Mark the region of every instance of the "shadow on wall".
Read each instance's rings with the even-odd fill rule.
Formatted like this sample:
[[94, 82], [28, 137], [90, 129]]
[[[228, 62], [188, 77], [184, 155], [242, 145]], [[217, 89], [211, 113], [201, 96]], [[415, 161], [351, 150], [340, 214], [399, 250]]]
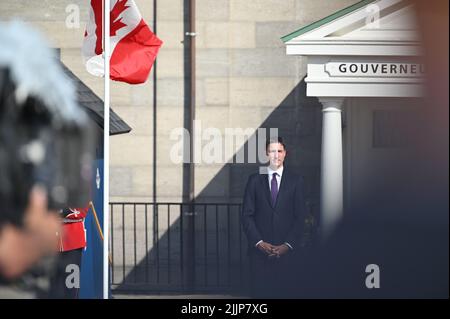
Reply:
[[[111, 217], [113, 262], [112, 280], [114, 289], [123, 292], [179, 292], [226, 293], [245, 294], [248, 286], [247, 276], [246, 241], [245, 236], [242, 232], [239, 219], [240, 206], [248, 176], [258, 171], [260, 164], [236, 163], [236, 155], [245, 151], [245, 163], [248, 157], [248, 140], [233, 157], [233, 162], [225, 164], [196, 198], [196, 205], [193, 209], [186, 205], [176, 205], [160, 204], [155, 209], [153, 205], [135, 205], [115, 207]], [[283, 137], [288, 149], [286, 165], [298, 172], [304, 177], [306, 187], [305, 194], [312, 215], [317, 216], [320, 178], [321, 112], [320, 104], [316, 98], [306, 97], [306, 84], [303, 79], [273, 111], [259, 128], [277, 128], [279, 135]], [[194, 225], [193, 251], [189, 249], [189, 233], [187, 227], [189, 217]], [[214, 196], [218, 189], [226, 195], [220, 197]], [[212, 201], [226, 204], [220, 205], [206, 205]]]

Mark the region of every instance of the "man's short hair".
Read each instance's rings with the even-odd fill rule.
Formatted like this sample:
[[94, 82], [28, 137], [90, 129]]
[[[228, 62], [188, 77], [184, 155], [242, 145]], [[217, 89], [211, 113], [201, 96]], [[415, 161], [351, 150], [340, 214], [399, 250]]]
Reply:
[[278, 136], [276, 137], [272, 137], [268, 139], [267, 138], [266, 145], [266, 152], [267, 150], [269, 145], [273, 143], [278, 143], [282, 145], [285, 151], [287, 150], [285, 143], [283, 142], [283, 138]]

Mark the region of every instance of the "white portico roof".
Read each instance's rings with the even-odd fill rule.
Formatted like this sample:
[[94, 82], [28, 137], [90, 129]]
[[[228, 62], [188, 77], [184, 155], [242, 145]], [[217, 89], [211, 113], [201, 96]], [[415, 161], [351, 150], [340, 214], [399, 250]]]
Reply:
[[422, 52], [413, 4], [406, 0], [363, 0], [281, 38], [286, 43], [286, 51], [288, 55], [299, 55], [308, 57], [307, 79], [307, 96], [328, 97], [332, 96], [339, 97], [365, 96], [370, 97], [419, 97], [423, 95], [423, 86], [425, 67], [419, 62]]
[[421, 53], [413, 5], [409, 1], [401, 0], [364, 0], [304, 27], [283, 37], [288, 55], [353, 55], [406, 56], [414, 56]]

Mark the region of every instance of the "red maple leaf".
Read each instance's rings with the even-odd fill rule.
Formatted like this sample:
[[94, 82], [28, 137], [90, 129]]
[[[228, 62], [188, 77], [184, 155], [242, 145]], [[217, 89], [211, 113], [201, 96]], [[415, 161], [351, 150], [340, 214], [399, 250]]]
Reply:
[[122, 18], [118, 19], [119, 15], [126, 10], [126, 9], [130, 7], [126, 5], [128, 0], [118, 0], [112, 9], [110, 13], [110, 19], [111, 25], [110, 32], [110, 36], [114, 36], [118, 30], [126, 26], [127, 25], [122, 22]]

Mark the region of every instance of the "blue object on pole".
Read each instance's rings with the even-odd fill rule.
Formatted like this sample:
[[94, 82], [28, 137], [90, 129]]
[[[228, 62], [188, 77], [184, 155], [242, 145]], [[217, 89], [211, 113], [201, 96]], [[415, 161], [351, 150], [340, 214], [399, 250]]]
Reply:
[[[92, 209], [91, 207], [85, 220], [85, 224], [87, 240], [87, 246], [82, 255], [80, 288], [80, 298], [99, 299], [103, 299], [103, 241], [98, 230]], [[103, 211], [103, 159], [97, 159], [95, 162], [92, 186], [93, 203], [101, 227], [103, 232]]]

